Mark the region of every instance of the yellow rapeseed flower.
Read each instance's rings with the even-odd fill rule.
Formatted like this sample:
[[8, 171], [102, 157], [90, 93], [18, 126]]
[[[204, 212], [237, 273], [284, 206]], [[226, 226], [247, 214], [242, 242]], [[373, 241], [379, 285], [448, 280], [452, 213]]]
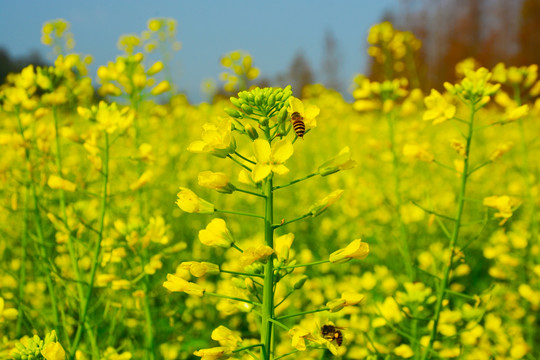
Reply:
[[494, 214], [496, 218], [503, 218], [499, 224], [499, 225], [503, 225], [512, 215], [513, 213], [521, 203], [519, 199], [505, 195], [501, 196], [492, 196], [484, 198], [483, 202], [484, 206], [492, 207], [498, 210], [498, 212]]
[[347, 145], [339, 152], [337, 156], [330, 160], [322, 164], [318, 169], [320, 176], [326, 176], [335, 173], [341, 170], [345, 170], [350, 169], [356, 166], [356, 161], [351, 159], [350, 149]]
[[453, 105], [448, 103], [444, 97], [436, 90], [432, 88], [430, 95], [425, 98], [424, 101], [427, 109], [424, 113], [423, 118], [424, 121], [433, 121], [434, 125], [441, 123], [445, 121], [453, 118], [456, 112], [456, 107]]
[[229, 178], [226, 174], [221, 172], [204, 171], [199, 173], [198, 178], [198, 184], [203, 187], [215, 190], [219, 192], [229, 194], [233, 192], [236, 188], [229, 182]]
[[370, 249], [368, 244], [361, 241], [361, 239], [356, 239], [350, 243], [347, 247], [336, 251], [331, 254], [329, 258], [330, 262], [335, 263], [343, 263], [351, 260], [352, 259], [362, 259], [366, 258], [369, 253]]
[[209, 223], [205, 229], [199, 231], [199, 239], [204, 245], [211, 246], [216, 246], [226, 248], [228, 248], [232, 246], [234, 242], [234, 239], [228, 229], [224, 220], [219, 218], [215, 218]]
[[265, 262], [266, 258], [274, 253], [273, 249], [265, 245], [260, 245], [257, 247], [251, 247], [245, 250], [242, 254], [239, 260], [243, 267], [250, 265], [256, 261], [261, 261]]
[[56, 175], [51, 175], [48, 180], [48, 186], [52, 189], [61, 189], [66, 191], [73, 192], [76, 190], [76, 184], [73, 183], [67, 180], [63, 179]]
[[217, 157], [224, 158], [229, 154], [235, 152], [236, 148], [236, 144], [231, 131], [231, 120], [227, 118], [219, 118], [215, 123], [205, 123], [203, 126], [203, 130], [202, 139], [191, 143], [188, 147], [188, 151], [195, 153], [209, 153]]
[[303, 119], [304, 124], [306, 130], [313, 128], [317, 126], [316, 119], [320, 112], [320, 110], [317, 106], [313, 105], [308, 105], [310, 106], [305, 107], [303, 103], [300, 99], [291, 96], [289, 102], [289, 106], [287, 110], [290, 116], [297, 111]]
[[274, 143], [271, 147], [268, 141], [261, 139], [257, 139], [253, 142], [254, 152], [257, 162], [252, 171], [252, 178], [254, 182], [259, 182], [263, 180], [273, 172], [280, 175], [288, 174], [289, 170], [283, 163], [292, 156], [294, 149], [292, 144], [290, 141], [283, 139]]
[[197, 277], [201, 277], [207, 274], [215, 275], [220, 273], [219, 265], [207, 262], [202, 262], [190, 261], [188, 262], [182, 262], [179, 266], [179, 268], [189, 271], [193, 276]]
[[195, 351], [193, 355], [201, 357], [202, 360], [212, 360], [225, 359], [229, 358], [232, 354], [232, 350], [230, 348], [226, 347], [215, 347], [213, 348], [203, 349]]
[[195, 283], [189, 282], [175, 275], [171, 274], [167, 274], [167, 281], [163, 282], [163, 286], [172, 292], [184, 292], [191, 295], [202, 296], [204, 295], [205, 289], [200, 285]]
[[45, 346], [43, 350], [41, 350], [41, 354], [45, 359], [46, 360], [65, 360], [66, 353], [62, 346], [59, 342], [50, 342]]
[[237, 348], [240, 343], [242, 342], [242, 338], [238, 334], [237, 332], [234, 332], [226, 327], [221, 325], [212, 332], [211, 337], [213, 340], [218, 341], [220, 345], [233, 349]]
[[177, 198], [176, 204], [184, 211], [190, 213], [200, 213], [205, 214], [214, 213], [215, 210], [214, 205], [205, 200], [200, 198], [191, 190], [186, 188], [180, 187], [180, 191], [177, 195], [178, 199]]
[[309, 212], [312, 216], [313, 217], [315, 217], [321, 214], [333, 204], [340, 198], [344, 191], [345, 190], [339, 189], [334, 191], [310, 207]]

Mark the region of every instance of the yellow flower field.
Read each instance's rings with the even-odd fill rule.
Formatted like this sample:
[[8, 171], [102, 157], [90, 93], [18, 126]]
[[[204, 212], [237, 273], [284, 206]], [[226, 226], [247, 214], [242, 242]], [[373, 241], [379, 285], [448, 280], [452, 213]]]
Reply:
[[[99, 68], [97, 85], [86, 69], [92, 58], [70, 53], [69, 24], [59, 21], [45, 24], [42, 42], [52, 45], [59, 55], [51, 67], [27, 67], [0, 87], [0, 191], [2, 202], [0, 209], [0, 359], [265, 359], [539, 359], [540, 255], [539, 228], [540, 90], [538, 66], [481, 68], [469, 59], [459, 64], [460, 81], [423, 94], [413, 79], [391, 78], [379, 83], [360, 75], [355, 78], [352, 103], [336, 92], [313, 83], [297, 94], [286, 88], [249, 87], [260, 73], [250, 55], [236, 50], [222, 57], [224, 90], [233, 96], [198, 105], [190, 104], [167, 78], [167, 60], [147, 63], [148, 54], [163, 48], [178, 49], [172, 19], [151, 19], [143, 36], [124, 36], [118, 43], [125, 54]], [[380, 64], [408, 66], [406, 52], [419, 49], [418, 39], [385, 23], [374, 26], [369, 34], [370, 53]]]

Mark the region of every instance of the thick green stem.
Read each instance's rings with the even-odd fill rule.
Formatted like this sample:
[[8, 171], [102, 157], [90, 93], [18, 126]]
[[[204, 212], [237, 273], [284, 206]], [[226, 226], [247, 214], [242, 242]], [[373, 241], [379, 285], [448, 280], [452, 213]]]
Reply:
[[429, 343], [427, 348], [423, 354], [422, 359], [426, 359], [430, 356], [433, 345], [436, 339], [441, 310], [447, 291], [447, 287], [449, 284], [450, 272], [452, 268], [452, 264], [457, 241], [458, 240], [465, 201], [466, 188], [469, 172], [469, 167], [470, 151], [473, 134], [473, 126], [476, 109], [474, 104], [471, 100], [470, 105], [470, 116], [468, 130], [468, 134], [466, 140], [466, 147], [464, 161], [463, 171], [461, 175], [461, 182], [458, 199], [456, 219], [454, 225], [449, 244], [450, 256], [446, 265], [443, 278], [438, 289], [433, 326], [431, 330]]
[[[77, 348], [80, 342], [91, 298], [95, 280], [97, 268], [99, 264], [99, 259], [104, 230], [105, 216], [107, 211], [108, 201], [109, 159], [109, 138], [107, 132], [104, 133], [105, 141], [105, 146], [104, 150], [102, 175], [103, 175], [101, 206], [99, 221], [98, 238], [95, 245], [93, 255], [90, 276], [86, 296], [83, 300], [82, 313], [72, 347], [70, 358], [74, 359]], [[99, 358], [99, 354], [93, 351], [93, 358], [97, 359]]]
[[[264, 281], [263, 298], [261, 330], [261, 342], [263, 346], [261, 349], [261, 355], [263, 360], [271, 360], [273, 357], [273, 347], [272, 343], [273, 333], [273, 324], [271, 320], [274, 318], [274, 295], [273, 291], [274, 281], [274, 275], [273, 262], [272, 258], [269, 258], [265, 266], [265, 273]], [[271, 176], [266, 180], [265, 187], [265, 194], [266, 198], [265, 205], [265, 241], [267, 246], [273, 249], [273, 197], [272, 178]]]

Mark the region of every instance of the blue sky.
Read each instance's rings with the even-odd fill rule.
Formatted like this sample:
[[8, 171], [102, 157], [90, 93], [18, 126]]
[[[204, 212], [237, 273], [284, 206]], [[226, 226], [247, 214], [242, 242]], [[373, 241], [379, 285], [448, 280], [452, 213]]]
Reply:
[[272, 78], [287, 70], [297, 51], [303, 51], [316, 75], [316, 80], [323, 80], [317, 75], [322, 66], [324, 34], [330, 30], [337, 40], [341, 57], [340, 80], [348, 85], [354, 75], [365, 71], [366, 61], [366, 37], [370, 26], [380, 21], [385, 11], [399, 8], [399, 0], [344, 0], [332, 2], [325, 0], [268, 1], [226, 0], [173, 1], [107, 0], [82, 1], [64, 0], [38, 1], [3, 1], [0, 13], [0, 47], [6, 48], [12, 56], [25, 56], [34, 48], [45, 55], [50, 53], [50, 48], [40, 43], [41, 27], [45, 21], [62, 18], [70, 22], [76, 43], [74, 52], [92, 55], [95, 60], [90, 69], [94, 78], [97, 67], [115, 59], [120, 52], [117, 48], [117, 42], [120, 35], [131, 33], [140, 34], [146, 27], [148, 19], [158, 17], [172, 17], [178, 22], [177, 38], [182, 44], [182, 48], [175, 56], [172, 62], [174, 79], [180, 89], [188, 93], [189, 99], [195, 102], [201, 101], [200, 84], [206, 78], [217, 79], [222, 69], [219, 63], [220, 56], [232, 50], [243, 49], [252, 54], [255, 66], [260, 68], [262, 77]]

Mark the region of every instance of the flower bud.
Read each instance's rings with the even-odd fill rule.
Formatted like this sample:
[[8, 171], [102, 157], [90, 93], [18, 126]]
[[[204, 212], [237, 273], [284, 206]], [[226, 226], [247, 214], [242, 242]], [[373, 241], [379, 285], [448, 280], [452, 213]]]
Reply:
[[251, 115], [253, 112], [252, 108], [248, 105], [247, 104], [243, 104], [242, 103], [241, 108], [247, 115]]
[[225, 113], [226, 113], [230, 116], [234, 118], [242, 118], [242, 114], [237, 110], [235, 110], [227, 107], [225, 108], [224, 109]]
[[331, 254], [329, 258], [330, 262], [335, 263], [342, 263], [350, 261], [352, 259], [364, 259], [369, 253], [369, 246], [367, 243], [363, 243], [361, 239], [357, 239], [352, 242], [345, 248], [336, 251]]
[[186, 188], [180, 187], [180, 192], [177, 194], [178, 198], [176, 204], [184, 211], [190, 213], [196, 213], [209, 214], [215, 211], [214, 205], [205, 200], [200, 198], [192, 191]]
[[246, 124], [244, 128], [245, 128], [246, 133], [247, 133], [251, 140], [256, 140], [259, 136], [257, 130], [250, 125], [248, 124]]
[[305, 275], [304, 275], [293, 285], [294, 289], [298, 290], [302, 288], [307, 280], [309, 279], [309, 277]]
[[342, 188], [334, 191], [330, 194], [313, 205], [311, 207], [309, 211], [313, 217], [315, 217], [326, 211], [326, 209], [336, 202], [341, 196], [343, 192]]

